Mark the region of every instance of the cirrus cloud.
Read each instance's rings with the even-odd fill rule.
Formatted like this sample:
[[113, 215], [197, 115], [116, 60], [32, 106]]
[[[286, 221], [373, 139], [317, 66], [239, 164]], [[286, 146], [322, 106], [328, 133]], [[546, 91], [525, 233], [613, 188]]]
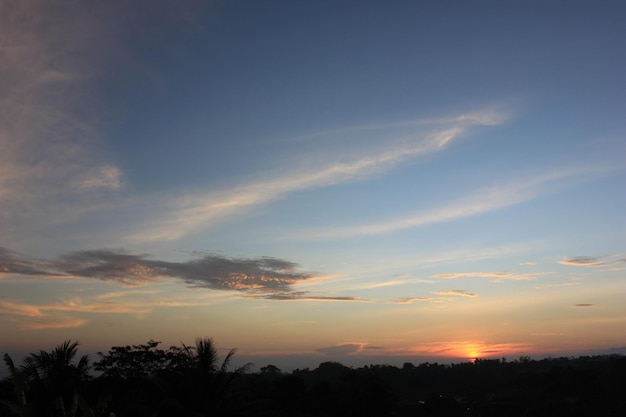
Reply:
[[478, 296], [476, 294], [461, 290], [445, 290], [443, 291], [439, 291], [435, 292], [435, 294], [440, 295], [450, 295], [463, 297], [474, 298]]
[[473, 278], [490, 278], [494, 282], [498, 282], [508, 280], [516, 281], [523, 280], [533, 280], [544, 273], [524, 274], [503, 273], [497, 272], [459, 272], [457, 273], [443, 273], [432, 275], [431, 278], [444, 279]]
[[441, 298], [433, 297], [403, 297], [405, 298], [400, 298], [393, 300], [393, 304], [412, 304], [415, 302], [440, 302], [445, 301]]

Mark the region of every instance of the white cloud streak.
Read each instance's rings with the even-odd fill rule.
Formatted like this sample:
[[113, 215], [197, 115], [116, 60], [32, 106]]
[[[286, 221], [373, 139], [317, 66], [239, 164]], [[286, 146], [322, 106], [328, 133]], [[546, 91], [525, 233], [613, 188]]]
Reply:
[[338, 162], [308, 170], [297, 168], [293, 172], [283, 173], [272, 178], [232, 187], [228, 190], [212, 192], [198, 196], [188, 196], [180, 199], [170, 208], [168, 212], [142, 231], [131, 236], [129, 240], [140, 241], [165, 240], [177, 239], [200, 228], [205, 228], [236, 214], [241, 214], [251, 208], [280, 198], [290, 193], [298, 191], [331, 186], [356, 180], [384, 172], [415, 157], [443, 150], [460, 137], [472, 125], [488, 125], [497, 124], [500, 119], [492, 111], [482, 115], [478, 112], [468, 116], [461, 116], [449, 119], [450, 124], [426, 135], [419, 136], [410, 143], [403, 143], [384, 150], [376, 149], [367, 155], [354, 158], [348, 162]]
[[383, 234], [405, 229], [413, 228], [430, 224], [452, 221], [485, 213], [520, 204], [533, 199], [545, 193], [547, 187], [567, 178], [574, 177], [586, 172], [597, 171], [594, 167], [590, 169], [556, 171], [534, 176], [526, 179], [492, 186], [479, 189], [468, 195], [434, 209], [421, 211], [404, 218], [372, 224], [351, 227], [335, 228], [324, 230], [306, 231], [290, 236], [295, 239], [336, 239]]
[[431, 278], [444, 279], [474, 278], [488, 278], [495, 282], [499, 282], [507, 280], [511, 281], [530, 280], [534, 280], [546, 273], [520, 274], [493, 272], [461, 272], [457, 273], [443, 273], [432, 275]]

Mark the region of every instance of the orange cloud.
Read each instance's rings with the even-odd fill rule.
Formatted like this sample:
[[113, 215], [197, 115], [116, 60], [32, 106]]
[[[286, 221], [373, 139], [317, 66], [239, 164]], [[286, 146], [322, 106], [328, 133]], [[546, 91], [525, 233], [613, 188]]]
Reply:
[[34, 321], [25, 322], [24, 326], [29, 329], [35, 330], [48, 329], [54, 329], [73, 328], [80, 327], [86, 324], [87, 320], [83, 319], [67, 317], [49, 317]]
[[34, 317], [38, 317], [43, 316], [40, 308], [38, 306], [18, 304], [10, 302], [0, 301], [0, 314], [6, 314], [22, 316]]
[[445, 301], [444, 299], [435, 297], [409, 297], [405, 298], [399, 298], [393, 301], [394, 304], [412, 304], [412, 303], [417, 301], [418, 302], [426, 301], [431, 302], [441, 302]]
[[435, 294], [440, 295], [451, 295], [465, 297], [473, 298], [478, 296], [476, 294], [467, 292], [462, 290], [444, 290], [446, 291], [441, 291], [435, 292]]

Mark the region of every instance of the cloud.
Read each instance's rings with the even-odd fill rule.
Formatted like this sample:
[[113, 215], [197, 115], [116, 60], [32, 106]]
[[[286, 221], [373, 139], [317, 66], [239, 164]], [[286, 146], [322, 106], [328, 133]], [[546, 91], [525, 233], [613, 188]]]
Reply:
[[593, 167], [585, 169], [575, 170], [569, 169], [541, 174], [519, 181], [496, 185], [479, 189], [464, 197], [452, 202], [434, 209], [418, 212], [403, 218], [365, 225], [321, 230], [309, 230], [290, 236], [294, 238], [333, 239], [383, 234], [405, 229], [413, 228], [430, 224], [453, 221], [459, 219], [474, 216], [512, 206], [531, 200], [546, 192], [546, 188], [565, 178], [577, 176], [587, 172], [594, 172], [600, 169]]
[[546, 284], [536, 286], [534, 287], [538, 289], [543, 288], [557, 288], [571, 286], [576, 286], [581, 284], [577, 282], [566, 282], [566, 283]]
[[33, 330], [48, 329], [54, 329], [80, 327], [87, 323], [87, 319], [75, 318], [48, 312], [47, 310], [52, 310], [44, 306], [24, 304], [11, 301], [5, 301], [0, 299], [0, 315], [7, 316], [13, 318], [17, 317], [22, 327]]
[[[133, 314], [141, 316], [149, 313], [154, 306], [161, 305], [161, 303], [138, 303], [126, 304], [114, 302], [90, 301], [85, 302], [83, 299], [77, 297], [67, 300], [62, 300], [56, 303], [40, 304], [28, 304], [11, 301], [0, 301], [0, 314], [15, 316], [38, 317], [50, 317], [56, 312], [106, 313], [119, 314]], [[188, 305], [182, 303], [180, 305]]]
[[84, 317], [74, 317], [76, 313], [85, 316], [85, 314], [130, 314], [142, 319], [156, 308], [174, 308], [207, 305], [207, 300], [200, 297], [195, 299], [167, 300], [138, 301], [135, 299], [131, 302], [125, 302], [107, 301], [125, 296], [133, 296], [139, 293], [157, 293], [153, 292], [133, 290], [131, 292], [102, 294], [97, 296], [84, 299], [79, 297], [68, 299], [63, 299], [58, 302], [43, 304], [32, 304], [24, 303], [8, 298], [0, 299], [0, 314], [18, 321], [24, 327], [35, 330], [41, 329], [78, 327], [87, 324], [88, 320]]
[[48, 276], [53, 275], [50, 270], [50, 266], [45, 262], [25, 258], [20, 254], [2, 247], [0, 247], [0, 275], [5, 274], [27, 275], [34, 276]]
[[[622, 257], [617, 259], [602, 260], [606, 257], [577, 256], [568, 258], [558, 262], [563, 265], [579, 266], [588, 267], [595, 267], [606, 266], [615, 264], [620, 263], [626, 263], [626, 257]], [[612, 258], [617, 257], [622, 255], [613, 255]]]
[[387, 287], [406, 285], [418, 283], [431, 283], [434, 281], [416, 278], [417, 279], [403, 279], [407, 276], [403, 276], [401, 280], [386, 281], [378, 283], [371, 284], [365, 285], [359, 288], [369, 289], [373, 289]]
[[83, 326], [87, 324], [87, 320], [83, 319], [67, 317], [47, 317], [41, 319], [28, 321], [24, 325], [24, 327], [34, 330], [49, 329], [57, 329], [74, 328]]
[[101, 21], [105, 6], [92, 5], [84, 8], [72, 1], [27, 0], [15, 2], [3, 2], [0, 6], [0, 75], [0, 221], [3, 225], [3, 237], [7, 239], [22, 239], [29, 235], [41, 237], [41, 229], [52, 223], [75, 217], [87, 210], [98, 210], [101, 203], [111, 198], [110, 191], [122, 188], [122, 171], [109, 156], [100, 142], [98, 100], [98, 94], [92, 86], [94, 80], [105, 73], [106, 61], [117, 52], [108, 41], [114, 37], [104, 33], [110, 29]]
[[4, 301], [0, 300], [0, 314], [33, 317], [39, 317], [43, 315], [40, 308], [36, 306], [28, 305], [24, 305], [16, 303], [9, 301]]
[[474, 298], [478, 296], [474, 293], [470, 293], [462, 290], [444, 290], [446, 291], [441, 291], [435, 292], [435, 294], [440, 295], [451, 295], [456, 296]]
[[482, 117], [477, 113], [470, 117], [448, 119], [449, 126], [445, 126], [427, 134], [421, 134], [407, 142], [393, 143], [382, 149], [374, 147], [364, 152], [362, 142], [352, 151], [358, 155], [334, 156], [342, 161], [327, 163], [329, 152], [325, 152], [325, 160], [311, 168], [300, 165], [287, 172], [281, 172], [268, 178], [238, 185], [231, 186], [226, 190], [220, 190], [198, 195], [190, 195], [177, 199], [176, 203], [169, 207], [166, 213], [158, 217], [154, 223], [128, 239], [137, 241], [177, 239], [202, 227], [209, 227], [228, 217], [239, 214], [255, 206], [275, 200], [287, 194], [303, 190], [332, 186], [366, 177], [386, 171], [417, 156], [441, 151], [462, 135], [472, 125], [492, 124], [496, 119], [492, 111]]
[[271, 292], [288, 294], [292, 292], [293, 285], [314, 277], [314, 274], [298, 271], [296, 263], [272, 257], [247, 258], [231, 258], [212, 254], [208, 254], [185, 262], [169, 262], [150, 259], [146, 254], [137, 255], [127, 253], [122, 250], [111, 250], [107, 249], [78, 251], [63, 255], [51, 261], [42, 261], [34, 259], [28, 259], [14, 252], [4, 249], [0, 254], [0, 273], [22, 275], [31, 275], [30, 270], [36, 276], [93, 278], [105, 281], [113, 281], [132, 286], [140, 285], [167, 278], [173, 278], [181, 281], [190, 286], [221, 290], [232, 290], [265, 293]]
[[433, 297], [408, 297], [404, 298], [399, 298], [394, 300], [392, 304], [412, 304], [415, 302], [442, 302], [443, 300], [444, 299]]
[[357, 297], [343, 296], [320, 296], [310, 295], [310, 292], [306, 291], [302, 292], [290, 292], [276, 293], [260, 296], [259, 298], [271, 300], [284, 301], [309, 301], [332, 302], [369, 302], [368, 300]]
[[332, 356], [344, 356], [353, 355], [363, 351], [366, 345], [365, 343], [344, 343], [346, 344], [335, 345], [337, 346], [324, 347], [316, 349], [316, 351], [325, 355]]
[[535, 280], [539, 275], [544, 275], [543, 273], [525, 274], [500, 273], [498, 272], [461, 272], [459, 273], [443, 273], [432, 275], [431, 278], [444, 279], [473, 278], [491, 278], [493, 282], [498, 282], [508, 280], [518, 281], [521, 280]]
[[[100, 187], [118, 186], [117, 182], [111, 180], [119, 175], [119, 168], [109, 164], [102, 165], [93, 142], [95, 135], [93, 123], [84, 108], [80, 116], [76, 115], [78, 106], [89, 107], [86, 91], [89, 74], [93, 74], [108, 46], [103, 44], [107, 37], [100, 37], [100, 31], [106, 29], [87, 8], [76, 7], [69, 2], [60, 1], [53, 4], [43, 1], [14, 2], [11, 7], [4, 7], [0, 16], [0, 36], [3, 40], [0, 89], [3, 93], [0, 102], [0, 142], [2, 146], [0, 184], [4, 198], [47, 196], [70, 189], [80, 188], [80, 184], [93, 182], [95, 178], [110, 177], [107, 181], [98, 181]], [[96, 38], [100, 44], [96, 50], [91, 43]]]
[[385, 129], [406, 127], [411, 128], [442, 125], [462, 127], [466, 129], [473, 126], [495, 126], [503, 124], [509, 120], [513, 114], [512, 109], [506, 109], [502, 106], [492, 106], [475, 111], [446, 117], [434, 118], [425, 118], [396, 122], [367, 124], [356, 126], [351, 126], [317, 132], [296, 137], [290, 139], [293, 141], [309, 140], [313, 138], [326, 137], [330, 136], [335, 137], [339, 134], [347, 132], [372, 131], [379, 131]]
[[594, 304], [584, 303], [580, 303], [578, 304], [574, 304], [571, 306], [577, 308], [581, 308], [592, 307], [596, 305]]
[[97, 302], [99, 301], [84, 302], [79, 296], [68, 300], [63, 300], [59, 303], [53, 304], [48, 304], [37, 306], [43, 311], [83, 312], [94, 313], [132, 314], [140, 316], [150, 313], [152, 305], [134, 303], [129, 305], [115, 302]]
[[506, 342], [508, 343], [489, 343], [482, 341], [442, 341], [438, 342], [425, 343], [411, 349], [410, 352], [415, 355], [438, 356], [464, 358], [471, 358], [495, 356], [500, 357], [507, 355], [511, 355], [531, 350], [531, 346], [524, 343]]
[[140, 41], [153, 41], [154, 28], [162, 28], [175, 23], [184, 23], [176, 27], [192, 31], [197, 28], [198, 16], [207, 16], [197, 11], [207, 7], [203, 2], [191, 1], [181, 5], [174, 5], [163, 0], [128, 2], [115, 0], [88, 4], [69, 0], [26, 0], [0, 2], [0, 170], [0, 221], [3, 238], [15, 242], [48, 238], [45, 232], [83, 220], [85, 214], [98, 215], [111, 206], [128, 208], [141, 197], [122, 195], [126, 182], [123, 168], [105, 142], [104, 119], [121, 114], [122, 110], [110, 108], [108, 86], [119, 82], [118, 75], [147, 79], [146, 74], [138, 71], [152, 70], [133, 49]]
[[107, 188], [112, 189], [120, 189], [122, 185], [121, 175], [122, 177], [121, 171], [118, 167], [110, 165], [103, 165], [93, 172], [80, 183], [80, 187], [87, 189]]

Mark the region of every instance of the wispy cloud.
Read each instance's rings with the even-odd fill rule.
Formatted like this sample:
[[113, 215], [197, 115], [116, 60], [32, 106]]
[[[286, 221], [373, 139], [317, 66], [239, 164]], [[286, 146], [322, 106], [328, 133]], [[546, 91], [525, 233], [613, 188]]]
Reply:
[[213, 254], [209, 254], [184, 262], [170, 262], [151, 259], [145, 254], [138, 255], [126, 253], [122, 250], [111, 250], [105, 249], [73, 252], [49, 261], [30, 259], [6, 249], [0, 252], [0, 273], [18, 275], [35, 275], [39, 276], [92, 278], [107, 281], [113, 281], [131, 286], [140, 285], [167, 278], [177, 279], [192, 287], [199, 287], [220, 290], [232, 290], [248, 292], [291, 294], [293, 285], [314, 277], [311, 273], [297, 271], [297, 264], [281, 259], [269, 257], [251, 258], [230, 258]]
[[134, 304], [129, 304], [114, 302], [91, 301], [85, 302], [81, 297], [74, 297], [55, 304], [46, 304], [37, 307], [44, 311], [78, 312], [97, 313], [131, 314], [139, 315], [139, 316], [150, 313], [152, 305], [147, 305], [135, 302]]
[[[177, 299], [168, 294], [164, 300], [158, 291], [145, 291], [133, 289], [131, 291], [108, 293], [90, 297], [75, 297], [68, 299], [62, 299], [56, 302], [38, 304], [28, 303], [5, 297], [0, 299], [0, 316], [4, 316], [26, 328], [37, 330], [41, 329], [78, 327], [89, 324], [89, 315], [115, 314], [132, 315], [139, 319], [145, 318], [155, 310], [164, 308], [168, 309], [186, 307], [205, 306], [209, 303], [214, 304], [215, 298], [197, 297]], [[140, 300], [135, 297], [139, 295], [153, 295], [149, 298]], [[133, 296], [132, 300], [125, 299]]]
[[406, 279], [387, 281], [365, 285], [359, 288], [368, 289], [374, 289], [388, 287], [396, 286], [407, 285], [418, 283], [431, 283], [434, 281], [418, 278], [413, 279]]
[[[111, 109], [103, 112], [108, 93], [102, 89], [128, 66], [133, 66], [138, 58], [131, 52], [133, 40], [146, 37], [145, 28], [181, 20], [190, 23], [199, 16], [191, 10], [204, 7], [198, 1], [174, 6], [163, 0], [151, 1], [148, 9], [143, 1], [130, 3], [113, 1], [84, 4], [69, 0], [25, 0], [0, 2], [0, 92], [0, 222], [3, 226], [2, 237], [13, 242], [41, 241], [59, 228], [84, 220], [85, 215], [97, 215], [111, 207], [124, 207], [139, 211], [136, 197], [122, 195], [128, 181], [123, 168], [105, 142], [104, 115], [111, 116]], [[193, 27], [192, 23], [180, 27]]]
[[72, 328], [87, 325], [88, 321], [86, 318], [75, 317], [70, 313], [100, 313], [133, 314], [140, 316], [149, 313], [150, 309], [134, 305], [126, 305], [118, 303], [104, 303], [100, 302], [90, 303], [85, 303], [81, 300], [77, 298], [72, 300], [57, 303], [37, 305], [12, 301], [0, 301], [0, 315], [8, 316], [20, 323], [22, 327], [34, 330], [48, 329]]
[[516, 281], [523, 280], [534, 280], [541, 275], [545, 275], [545, 273], [523, 274], [504, 273], [496, 272], [459, 272], [455, 273], [443, 273], [432, 275], [431, 278], [444, 279], [473, 278], [487, 278], [492, 279], [493, 282], [498, 282], [508, 280]]
[[0, 314], [17, 316], [40, 317], [48, 316], [50, 313], [59, 312], [90, 313], [103, 313], [143, 315], [149, 313], [156, 304], [135, 302], [131, 303], [107, 302], [90, 300], [86, 301], [78, 297], [67, 300], [62, 300], [56, 303], [36, 304], [32, 304], [17, 302], [13, 300], [9, 301], [0, 301]]
[[445, 301], [444, 299], [435, 297], [406, 297], [404, 298], [398, 298], [392, 301], [394, 305], [395, 304], [412, 304], [415, 302], [441, 302]]
[[435, 292], [435, 294], [440, 295], [451, 295], [456, 296], [474, 298], [478, 296], [474, 293], [470, 293], [462, 290], [445, 290], [443, 291], [439, 291]]
[[[81, 91], [89, 80], [86, 66], [96, 68], [109, 46], [102, 42], [108, 37], [100, 37], [100, 31], [106, 29], [89, 10], [61, 1], [51, 5], [46, 2], [34, 0], [14, 3], [3, 8], [0, 14], [0, 36], [3, 40], [0, 63], [2, 97], [0, 101], [0, 137], [2, 170], [0, 176], [0, 188], [3, 192], [3, 198], [34, 198], [42, 193], [46, 196], [63, 190], [83, 188], [116, 188], [120, 186], [120, 168], [103, 161], [92, 143], [95, 138], [95, 130], [86, 113], [75, 115], [76, 106], [86, 105], [86, 97]], [[95, 39], [100, 43], [97, 52], [90, 42]]]
[[0, 221], [4, 224], [3, 237], [16, 240], [30, 233], [41, 232], [42, 227], [61, 220], [74, 217], [86, 210], [96, 210], [104, 199], [110, 198], [110, 191], [122, 188], [122, 170], [113, 162], [99, 142], [98, 121], [94, 91], [90, 84], [114, 49], [107, 43], [111, 36], [103, 36], [106, 27], [98, 16], [97, 7], [81, 7], [70, 1], [49, 2], [40, 0], [17, 1], [0, 4], [0, 37], [2, 44], [0, 51], [0, 156]]
[[103, 165], [81, 181], [80, 186], [86, 189], [96, 189], [100, 188], [105, 189], [118, 189], [122, 187], [122, 174], [120, 168], [110, 165]]
[[563, 179], [579, 176], [585, 172], [594, 172], [600, 169], [592, 167], [578, 170], [567, 169], [538, 175], [522, 180], [481, 188], [462, 198], [434, 209], [418, 212], [404, 218], [372, 224], [351, 227], [335, 228], [323, 230], [308, 230], [292, 236], [292, 238], [323, 239], [333, 239], [383, 234], [405, 229], [413, 228], [435, 223], [447, 222], [477, 215], [512, 206], [531, 200], [547, 192], [547, 188], [554, 185]]
[[318, 138], [342, 136], [340, 134], [370, 131], [386, 131], [401, 128], [407, 128], [411, 129], [435, 126], [454, 126], [466, 129], [475, 126], [496, 126], [506, 123], [512, 116], [514, 112], [511, 108], [506, 108], [503, 106], [492, 106], [466, 113], [463, 113], [445, 117], [425, 118], [421, 118], [383, 123], [378, 123], [364, 124], [356, 126], [349, 126], [333, 129], [315, 132], [290, 138], [285, 141], [297, 141], [308, 140]]
[[[357, 354], [364, 351], [364, 350], [368, 349], [367, 343], [361, 342], [352, 342], [348, 343], [339, 344], [334, 346], [324, 347], [316, 349], [316, 351], [325, 355], [334, 356], [347, 356]], [[374, 347], [373, 351], [381, 348], [379, 347]]]
[[46, 317], [44, 318], [27, 321], [24, 325], [24, 327], [34, 330], [51, 329], [60, 329], [73, 328], [80, 327], [86, 325], [88, 321], [85, 319], [69, 317]]
[[6, 301], [0, 300], [0, 314], [33, 317], [38, 317], [43, 315], [40, 308], [37, 306], [29, 305], [25, 305], [17, 303], [10, 301]]
[[558, 288], [572, 286], [577, 286], [581, 284], [578, 282], [566, 282], [564, 283], [545, 284], [536, 286], [534, 287], [538, 289], [545, 288]]
[[296, 292], [291, 292], [275, 293], [266, 295], [262, 295], [257, 298], [281, 301], [308, 301], [331, 302], [369, 302], [368, 300], [357, 297], [345, 296], [325, 296], [315, 295], [308, 291], [302, 292], [294, 291]]
[[299, 166], [293, 168], [292, 172], [282, 172], [263, 180], [232, 186], [227, 190], [216, 191], [198, 195], [189, 195], [179, 199], [168, 209], [167, 213], [159, 216], [155, 224], [132, 236], [130, 240], [167, 240], [179, 238], [202, 227], [208, 227], [225, 218], [244, 212], [252, 207], [270, 202], [290, 193], [298, 191], [335, 185], [381, 173], [418, 156], [443, 150], [460, 137], [472, 125], [496, 124], [497, 118], [492, 111], [482, 116], [477, 112], [471, 116], [447, 119], [448, 125], [427, 134], [421, 134], [407, 142], [395, 143], [385, 149], [373, 148], [368, 154], [362, 150], [363, 144], [359, 144], [357, 156], [340, 156], [341, 162], [329, 163], [310, 169]]
[[558, 262], [563, 265], [579, 266], [588, 267], [600, 267], [607, 266], [620, 263], [626, 263], [626, 257], [621, 257], [624, 255], [613, 255], [609, 257], [605, 257], [579, 256], [567, 258]]
[[573, 304], [572, 307], [577, 308], [581, 308], [594, 307], [595, 305], [596, 304], [584, 303], [579, 303], [577, 304]]

